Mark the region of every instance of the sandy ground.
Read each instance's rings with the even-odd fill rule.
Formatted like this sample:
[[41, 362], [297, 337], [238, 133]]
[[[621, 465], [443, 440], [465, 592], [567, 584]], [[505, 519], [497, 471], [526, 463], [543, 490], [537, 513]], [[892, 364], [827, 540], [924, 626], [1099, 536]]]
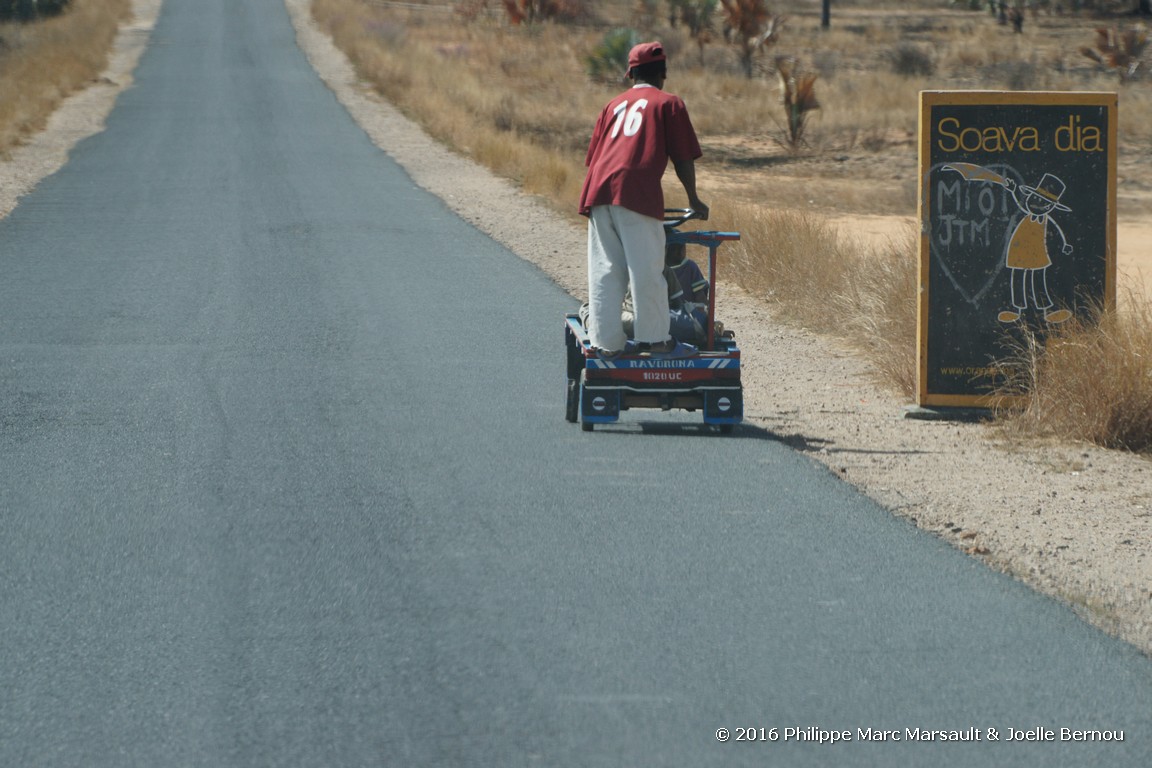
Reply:
[[[941, 537], [972, 555], [1073, 606], [1086, 619], [1152, 654], [1152, 464], [1139, 457], [1077, 444], [1016, 444], [985, 424], [905, 419], [905, 402], [896, 394], [874, 386], [866, 362], [833, 341], [775, 322], [771, 308], [727, 284], [718, 285], [722, 320], [737, 332], [745, 361], [746, 419], [755, 429], [743, 430], [744, 436], [766, 435], [804, 452], [896, 514]], [[307, 0], [286, 0], [303, 48], [322, 77], [372, 139], [411, 174], [414, 181], [444, 199], [460, 215], [545, 272], [576, 297], [585, 295], [585, 232], [478, 167], [440, 147], [357, 81], [345, 59], [309, 21]], [[153, 23], [159, 0], [136, 0], [137, 19], [123, 31], [115, 58], [104, 78], [61, 108], [46, 131], [0, 166], [0, 215], [7, 215], [18, 198], [63, 163], [71, 143], [99, 129], [119, 90], [130, 85], [132, 68]], [[1123, 222], [1119, 237], [1121, 271], [1142, 270], [1141, 258], [1152, 256], [1152, 222]], [[851, 224], [883, 237], [897, 221], [871, 217]], [[558, 389], [556, 419], [563, 420], [563, 403]]]

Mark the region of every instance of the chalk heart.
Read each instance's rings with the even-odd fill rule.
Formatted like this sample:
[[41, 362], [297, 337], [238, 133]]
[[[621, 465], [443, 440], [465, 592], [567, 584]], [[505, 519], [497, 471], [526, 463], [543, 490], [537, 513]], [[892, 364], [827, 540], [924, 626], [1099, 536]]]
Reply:
[[[1011, 198], [1001, 183], [1005, 177], [1016, 178], [1017, 174], [1010, 168], [992, 165], [985, 167], [961, 163], [935, 167], [931, 176], [937, 197], [933, 203], [934, 213], [931, 219], [930, 247], [932, 257], [963, 300], [978, 308], [984, 301], [1004, 269], [1004, 250], [1008, 232], [1015, 219], [1015, 204], [1007, 205]], [[1004, 299], [999, 296], [992, 296], [993, 303], [1000, 304]]]
[[[992, 289], [1005, 265], [1003, 249], [1006, 227], [1005, 222], [992, 219], [989, 223], [991, 228], [991, 246], [981, 245], [965, 247], [958, 245], [954, 238], [949, 243], [936, 231], [932, 232], [931, 241], [932, 257], [941, 268], [949, 282], [966, 302], [978, 308]], [[999, 296], [993, 296], [996, 302], [1003, 301]]]

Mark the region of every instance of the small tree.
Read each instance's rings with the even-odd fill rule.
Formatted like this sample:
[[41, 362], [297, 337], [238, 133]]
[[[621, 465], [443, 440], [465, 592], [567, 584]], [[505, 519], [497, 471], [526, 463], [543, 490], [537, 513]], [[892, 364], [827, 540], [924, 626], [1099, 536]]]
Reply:
[[671, 26], [675, 27], [679, 22], [688, 27], [690, 36], [697, 45], [699, 50], [701, 66], [704, 61], [704, 47], [714, 39], [713, 24], [714, 13], [718, 5], [718, 0], [669, 0], [669, 21]]
[[1094, 47], [1080, 47], [1080, 53], [1118, 72], [1121, 83], [1125, 83], [1135, 77], [1142, 62], [1142, 56], [1148, 44], [1147, 31], [1142, 27], [1138, 26], [1130, 29], [1108, 28], [1097, 28]]
[[814, 86], [818, 76], [813, 73], [802, 72], [797, 61], [794, 57], [779, 56], [775, 60], [780, 92], [785, 114], [785, 146], [792, 152], [796, 152], [806, 143], [804, 137], [810, 113], [820, 107], [815, 95]]
[[776, 42], [786, 17], [772, 15], [767, 8], [766, 0], [720, 0], [724, 12], [725, 38], [736, 45], [739, 50], [739, 58], [746, 77], [752, 78], [754, 58], [760, 50]]

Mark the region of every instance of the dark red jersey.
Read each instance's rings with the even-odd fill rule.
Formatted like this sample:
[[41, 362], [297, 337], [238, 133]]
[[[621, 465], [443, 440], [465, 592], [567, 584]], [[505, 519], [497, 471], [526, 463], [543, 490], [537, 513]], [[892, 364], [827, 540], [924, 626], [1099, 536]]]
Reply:
[[602, 111], [595, 127], [586, 158], [588, 171], [581, 196], [579, 213], [586, 215], [594, 205], [620, 205], [641, 214], [660, 219], [664, 217], [664, 199], [661, 181], [669, 159], [677, 162], [698, 159], [702, 153], [685, 105], [679, 97], [649, 85], [638, 85], [614, 98]]

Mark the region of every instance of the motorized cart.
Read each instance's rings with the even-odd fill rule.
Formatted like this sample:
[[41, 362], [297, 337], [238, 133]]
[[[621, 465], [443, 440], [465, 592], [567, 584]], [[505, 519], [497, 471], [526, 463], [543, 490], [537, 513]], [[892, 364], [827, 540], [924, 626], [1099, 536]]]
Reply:
[[667, 242], [702, 246], [708, 249], [708, 293], [706, 335], [698, 356], [672, 359], [653, 353], [621, 354], [610, 359], [601, 359], [595, 351], [579, 314], [566, 314], [565, 319], [565, 343], [567, 355], [567, 390], [566, 417], [569, 422], [579, 422], [585, 431], [592, 431], [595, 425], [617, 422], [623, 411], [639, 408], [668, 410], [676, 409], [701, 412], [705, 424], [716, 425], [721, 433], [729, 433], [743, 418], [740, 350], [736, 344], [733, 331], [719, 328], [716, 322], [716, 294], [717, 252], [722, 242], [740, 240], [740, 233], [711, 231], [680, 231], [678, 227], [695, 216], [691, 210], [678, 209], [667, 211], [665, 226]]

